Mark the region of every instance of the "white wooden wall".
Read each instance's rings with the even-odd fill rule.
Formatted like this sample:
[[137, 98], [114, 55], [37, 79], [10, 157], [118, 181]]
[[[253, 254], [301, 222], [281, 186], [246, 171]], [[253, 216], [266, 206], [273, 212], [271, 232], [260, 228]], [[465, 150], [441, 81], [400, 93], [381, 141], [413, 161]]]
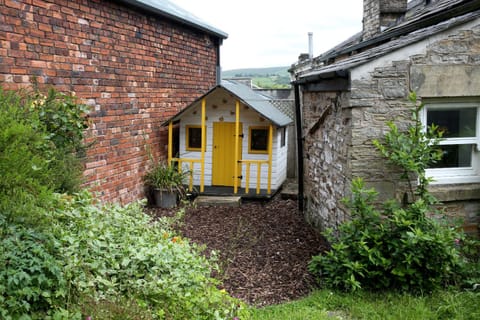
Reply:
[[[206, 128], [207, 137], [206, 142], [205, 165], [205, 186], [211, 186], [212, 182], [212, 156], [213, 134], [213, 122], [235, 122], [235, 102], [232, 98], [228, 103], [214, 99], [210, 103], [207, 97], [206, 117], [207, 115]], [[255, 111], [241, 104], [240, 109], [240, 121], [242, 124], [244, 138], [242, 144], [242, 159], [263, 160], [268, 160], [268, 154], [248, 154], [249, 140], [249, 127], [254, 126], [268, 126], [270, 122], [262, 117]], [[287, 143], [281, 148], [280, 133], [274, 125], [272, 147], [272, 179], [271, 186], [272, 190], [279, 188], [286, 178], [287, 162]], [[201, 151], [186, 151], [186, 126], [191, 125], [199, 125], [201, 117], [201, 107], [198, 105], [185, 113], [180, 122], [180, 158], [195, 158], [200, 159], [201, 155]], [[250, 174], [250, 188], [255, 190], [257, 181], [257, 172], [256, 165], [251, 165]], [[263, 164], [261, 174], [261, 189], [267, 189], [268, 169], [268, 165]], [[200, 164], [195, 164], [194, 169], [194, 185], [200, 185]], [[242, 170], [242, 180], [241, 187], [245, 187], [246, 177], [246, 167], [244, 163]], [[188, 165], [184, 163], [185, 170]], [[211, 107], [215, 104], [216, 108]]]

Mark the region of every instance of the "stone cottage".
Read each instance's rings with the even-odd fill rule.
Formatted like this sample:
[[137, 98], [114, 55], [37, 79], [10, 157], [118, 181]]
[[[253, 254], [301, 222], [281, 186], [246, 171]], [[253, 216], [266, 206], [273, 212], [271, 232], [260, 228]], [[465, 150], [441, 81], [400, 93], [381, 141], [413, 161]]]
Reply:
[[441, 144], [444, 157], [437, 167], [428, 169], [427, 174], [435, 180], [430, 189], [444, 204], [448, 212], [464, 218], [467, 231], [477, 231], [480, 208], [480, 1], [458, 0], [364, 0], [363, 30], [332, 49], [315, 58], [299, 61], [290, 69], [294, 82], [297, 99], [296, 104], [302, 116], [301, 129], [303, 143], [304, 205], [307, 219], [319, 228], [334, 227], [344, 220], [347, 210], [340, 200], [349, 194], [352, 178], [361, 177], [370, 185], [380, 191], [380, 197], [402, 199], [406, 189], [394, 168], [386, 164], [372, 143], [372, 139], [381, 139], [387, 131], [386, 121], [392, 120], [401, 128], [406, 128], [411, 118], [411, 105], [407, 98], [410, 91], [415, 91], [425, 106], [422, 120], [424, 124], [436, 123], [449, 130]]
[[220, 46], [227, 35], [166, 0], [124, 0], [120, 1], [80, 0], [76, 1], [58, 0], [0, 0], [0, 86], [6, 89], [14, 89], [29, 86], [34, 76], [41, 87], [53, 86], [63, 92], [74, 92], [80, 101], [90, 106], [91, 127], [87, 133], [89, 140], [96, 142], [88, 155], [85, 171], [87, 185], [98, 191], [101, 200], [128, 202], [143, 197], [143, 184], [141, 178], [148, 163], [145, 146], [149, 145], [156, 158], [166, 158], [167, 132], [160, 124], [189, 104], [219, 82], [220, 68]]

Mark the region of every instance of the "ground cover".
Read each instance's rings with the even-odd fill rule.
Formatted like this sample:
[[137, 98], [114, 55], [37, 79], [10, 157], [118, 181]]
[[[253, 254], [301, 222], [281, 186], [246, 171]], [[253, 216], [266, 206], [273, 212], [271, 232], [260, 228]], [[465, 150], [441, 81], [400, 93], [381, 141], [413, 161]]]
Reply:
[[405, 320], [472, 319], [480, 319], [480, 311], [478, 307], [480, 292], [464, 291], [438, 291], [428, 295], [418, 296], [389, 292], [374, 293], [363, 291], [349, 293], [327, 290], [317, 290], [307, 297], [293, 302], [258, 309], [252, 308], [252, 320], [272, 320], [276, 319], [291, 320], [302, 320], [306, 319], [327, 320], [337, 319], [344, 320], [348, 319], [383, 320]]
[[[460, 291], [452, 289], [418, 296], [388, 292], [372, 293], [363, 291], [347, 293], [324, 289], [316, 289], [312, 278], [306, 268], [312, 256], [327, 249], [326, 241], [304, 221], [302, 214], [297, 212], [297, 202], [293, 200], [284, 200], [277, 196], [269, 202], [248, 202], [237, 208], [227, 207], [188, 207], [176, 227], [182, 235], [194, 242], [206, 246], [205, 253], [217, 250], [222, 273], [217, 275], [223, 282], [224, 288], [232, 295], [250, 304], [252, 320], [281, 319], [295, 320], [300, 319], [437, 319], [480, 319], [480, 312], [477, 307], [480, 296], [480, 292], [469, 290]], [[156, 217], [173, 216], [178, 209], [152, 209], [148, 212]]]
[[[216, 275], [223, 283], [225, 290], [234, 296], [252, 305], [261, 306], [275, 304], [300, 298], [311, 292], [313, 284], [313, 279], [306, 269], [312, 256], [326, 250], [326, 241], [305, 222], [302, 214], [297, 212], [297, 202], [293, 200], [283, 200], [278, 196], [267, 202], [245, 202], [239, 207], [188, 207], [182, 223], [179, 226], [181, 234], [197, 244], [206, 245], [208, 254], [212, 249], [218, 252], [221, 273]], [[176, 211], [171, 209], [151, 209], [150, 213], [158, 217], [171, 215]]]

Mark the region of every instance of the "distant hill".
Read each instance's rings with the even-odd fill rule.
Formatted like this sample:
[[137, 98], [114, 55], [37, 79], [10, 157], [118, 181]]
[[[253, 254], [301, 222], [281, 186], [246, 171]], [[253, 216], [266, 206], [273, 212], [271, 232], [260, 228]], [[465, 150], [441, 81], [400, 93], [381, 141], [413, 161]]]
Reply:
[[277, 89], [284, 88], [290, 88], [290, 76], [288, 72], [289, 66], [282, 67], [256, 68], [250, 68], [227, 70], [222, 72], [222, 78], [248, 77], [252, 78], [252, 82], [257, 86], [263, 88], [273, 88]]

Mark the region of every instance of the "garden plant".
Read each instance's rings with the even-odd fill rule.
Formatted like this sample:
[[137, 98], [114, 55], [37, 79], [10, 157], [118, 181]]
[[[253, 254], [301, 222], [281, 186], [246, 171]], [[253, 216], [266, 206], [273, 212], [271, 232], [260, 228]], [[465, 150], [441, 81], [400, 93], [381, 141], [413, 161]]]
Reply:
[[204, 257], [198, 247], [176, 234], [166, 218], [156, 222], [143, 212], [143, 203], [135, 203], [125, 206], [98, 203], [93, 195], [81, 188], [81, 162], [85, 152], [83, 133], [88, 125], [87, 108], [76, 102], [74, 97], [51, 90], [45, 95], [35, 88], [18, 92], [0, 90], [0, 190], [0, 292], [0, 319], [7, 319], [134, 319], [232, 319], [237, 316], [245, 318], [245, 310], [241, 302], [229, 296], [227, 292], [218, 289], [219, 282], [211, 277], [211, 271], [217, 267], [215, 261]]
[[[352, 197], [345, 200], [350, 210], [351, 220], [340, 225], [337, 232], [330, 230], [324, 233], [331, 244], [331, 250], [323, 254], [313, 257], [308, 269], [315, 275], [320, 283], [326, 286], [348, 291], [363, 289], [380, 290], [391, 289], [405, 292], [424, 293], [450, 285], [464, 284], [474, 279], [479, 281], [478, 260], [478, 242], [466, 239], [459, 227], [444, 219], [441, 211], [437, 209], [438, 201], [428, 192], [428, 186], [431, 181], [425, 174], [425, 169], [440, 159], [441, 153], [437, 146], [443, 134], [435, 125], [423, 130], [419, 115], [424, 105], [417, 103], [416, 95], [412, 93], [409, 98], [414, 106], [412, 110], [412, 124], [404, 133], [392, 122], [388, 123], [389, 131], [385, 136], [384, 142], [374, 141], [374, 144], [387, 161], [401, 169], [401, 178], [406, 181], [409, 190], [401, 201], [390, 200], [379, 205], [376, 197], [378, 193], [373, 189], [367, 189], [362, 179], [355, 179], [352, 184]], [[467, 247], [472, 248], [476, 254], [465, 255]]]

